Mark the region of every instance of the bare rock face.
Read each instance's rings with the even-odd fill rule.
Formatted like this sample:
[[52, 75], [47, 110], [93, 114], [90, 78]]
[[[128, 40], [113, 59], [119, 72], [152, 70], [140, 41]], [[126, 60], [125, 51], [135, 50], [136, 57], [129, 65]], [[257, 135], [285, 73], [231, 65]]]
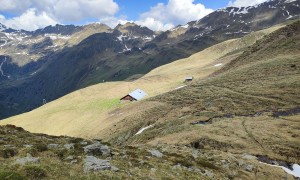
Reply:
[[109, 156], [111, 155], [111, 151], [108, 146], [102, 144], [98, 141], [95, 142], [95, 143], [84, 147], [84, 150], [86, 154], [91, 155], [100, 155]]
[[107, 170], [118, 171], [118, 168], [115, 167], [110, 164], [109, 160], [105, 160], [99, 159], [93, 156], [87, 156], [84, 161], [84, 172], [86, 173], [92, 171], [98, 171]]
[[48, 147], [50, 149], [55, 149], [59, 148], [59, 144], [48, 144], [47, 148]]
[[163, 155], [160, 151], [156, 150], [150, 150], [148, 152], [152, 154], [150, 155], [160, 158], [164, 157], [163, 156]]
[[38, 164], [40, 161], [38, 157], [33, 157], [29, 154], [27, 154], [27, 157], [21, 158], [16, 159], [16, 164], [22, 165], [31, 164]]
[[65, 143], [64, 148], [68, 150], [74, 149], [74, 143], [70, 143], [72, 144], [66, 144]]

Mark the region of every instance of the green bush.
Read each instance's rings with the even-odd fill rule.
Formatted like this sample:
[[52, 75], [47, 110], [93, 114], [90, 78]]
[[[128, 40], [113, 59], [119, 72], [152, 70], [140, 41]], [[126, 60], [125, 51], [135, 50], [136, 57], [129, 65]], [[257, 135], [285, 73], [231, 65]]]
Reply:
[[73, 138], [68, 142], [72, 143], [76, 143], [74, 144], [79, 143], [85, 140], [81, 138]]
[[5, 171], [3, 172], [0, 171], [0, 179], [3, 180], [21, 180], [25, 179], [23, 176], [16, 172]]
[[48, 149], [47, 145], [43, 143], [38, 143], [40, 144], [36, 144], [35, 147], [36, 148], [38, 152], [43, 152], [48, 150]]
[[25, 168], [26, 176], [31, 179], [41, 179], [46, 177], [46, 171], [42, 168], [38, 166], [26, 166]]
[[13, 157], [16, 155], [17, 155], [18, 151], [16, 149], [12, 148], [4, 148], [6, 149], [1, 149], [0, 152], [0, 157], [4, 158], [8, 158]]
[[58, 156], [60, 160], [63, 160], [68, 154], [69, 153], [68, 150], [64, 149], [60, 149], [53, 152]]
[[33, 147], [29, 147], [31, 148], [26, 149], [26, 153], [28, 153], [32, 155], [33, 156], [37, 156], [38, 152], [37, 148]]
[[220, 169], [212, 163], [209, 162], [203, 159], [197, 159], [196, 161], [197, 165], [200, 165], [198, 166], [204, 167], [215, 170], [216, 170]]

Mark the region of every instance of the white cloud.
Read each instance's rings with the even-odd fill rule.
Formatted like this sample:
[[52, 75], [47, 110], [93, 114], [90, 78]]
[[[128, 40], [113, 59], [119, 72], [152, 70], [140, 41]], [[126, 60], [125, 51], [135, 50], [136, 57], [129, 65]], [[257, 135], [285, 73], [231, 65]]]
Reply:
[[[57, 23], [63, 24], [71, 22], [74, 23], [92, 19], [100, 19], [100, 22], [104, 23], [114, 28], [118, 24], [123, 24], [134, 21], [128, 21], [126, 17], [117, 17], [114, 15], [118, 12], [119, 7], [115, 0], [41, 0], [0, 0], [0, 13], [8, 13], [16, 15], [12, 18], [1, 18], [0, 21], [4, 24], [9, 27], [20, 29], [33, 30], [37, 28], [40, 28]], [[168, 30], [179, 24], [185, 24], [190, 21], [199, 19], [212, 12], [214, 10], [206, 8], [203, 4], [197, 3], [193, 0], [168, 0], [167, 4], [159, 3], [147, 12], [141, 14], [139, 18], [134, 22], [142, 26], [146, 26], [154, 30]]]
[[166, 29], [174, 26], [174, 24], [178, 25], [179, 24], [186, 24], [187, 22], [200, 19], [210, 13], [214, 11], [211, 9], [206, 8], [203, 4], [198, 3], [194, 3], [194, 0], [169, 0], [167, 4], [160, 3], [150, 9], [150, 11], [143, 13], [140, 18], [139, 23], [152, 28], [152, 29], [159, 30], [166, 30]]
[[123, 25], [127, 23], [128, 22], [134, 22], [132, 21], [128, 21], [126, 18], [126, 16], [122, 16], [118, 18], [113, 16], [109, 17], [105, 17], [100, 19], [100, 22], [105, 24], [111, 27], [112, 28], [116, 27], [118, 24], [122, 24]]
[[10, 27], [14, 29], [18, 29], [33, 30], [44, 27], [49, 25], [53, 25], [57, 24], [57, 21], [56, 21], [47, 15], [48, 14], [44, 12], [37, 14], [37, 13], [35, 9], [28, 9], [25, 13], [18, 17], [7, 19], [3, 16], [0, 16], [0, 22], [8, 27]]
[[228, 7], [229, 6], [238, 7], [242, 7], [251, 6], [262, 3], [268, 1], [266, 0], [237, 0], [233, 1], [229, 1]]
[[143, 26], [145, 26], [155, 31], [165, 31], [170, 29], [174, 27], [174, 25], [169, 23], [165, 24], [164, 25], [161, 21], [157, 20], [153, 19], [155, 18], [148, 17], [148, 18], [134, 22], [137, 24]]
[[70, 1], [62, 0], [58, 0], [50, 11], [56, 18], [59, 18], [65, 21], [79, 21], [83, 19], [90, 18], [101, 18], [109, 16], [112, 16], [117, 12], [119, 8], [117, 4], [112, 0], [76, 0]]
[[1, 4], [0, 8], [0, 12], [4, 12], [17, 13], [21, 13], [21, 14], [25, 12], [29, 7], [30, 9], [31, 1], [29, 0], [0, 0], [0, 4]]
[[[70, 22], [79, 22], [91, 18], [101, 18], [113, 16], [119, 9], [118, 4], [114, 2], [114, 0], [55, 0], [0, 0], [0, 13], [11, 13], [15, 15], [15, 17], [6, 20], [8, 27], [20, 27], [16, 23], [21, 23], [20, 25], [28, 24], [32, 23], [37, 26], [33, 27], [40, 27], [44, 25], [48, 22], [50, 26], [54, 21], [58, 21], [59, 23]], [[22, 29], [32, 30], [33, 28], [27, 28], [30, 26], [27, 26]], [[32, 21], [20, 22], [20, 19], [25, 20], [23, 21], [30, 20]], [[45, 20], [45, 23], [41, 22], [41, 18]]]

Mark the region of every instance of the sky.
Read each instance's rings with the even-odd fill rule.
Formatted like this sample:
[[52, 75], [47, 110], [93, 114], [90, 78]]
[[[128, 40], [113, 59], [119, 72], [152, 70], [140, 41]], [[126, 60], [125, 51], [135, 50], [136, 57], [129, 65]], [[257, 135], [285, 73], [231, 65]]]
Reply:
[[189, 22], [200, 19], [217, 9], [229, 6], [233, 6], [237, 7], [254, 5], [265, 1], [267, 0], [0, 0], [0, 23], [15, 29], [23, 29], [31, 31], [51, 25], [60, 24], [67, 24], [82, 25], [96, 22], [106, 24], [113, 28], [118, 24], [124, 24], [127, 22], [132, 22], [149, 28], [156, 31], [164, 31], [172, 28], [178, 25], [184, 25]]

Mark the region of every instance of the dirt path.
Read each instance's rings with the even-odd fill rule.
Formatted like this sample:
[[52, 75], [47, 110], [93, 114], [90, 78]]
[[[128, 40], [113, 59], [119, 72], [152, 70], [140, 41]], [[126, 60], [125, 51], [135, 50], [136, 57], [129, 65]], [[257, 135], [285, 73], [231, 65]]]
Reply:
[[229, 88], [223, 87], [212, 85], [212, 87], [221, 88], [228, 92], [233, 93], [231, 94], [236, 94], [241, 95], [246, 97], [260, 99], [270, 101], [276, 101], [283, 104], [286, 104], [286, 102], [278, 100], [279, 99], [267, 98], [269, 97], [260, 96], [249, 94], [244, 93], [233, 90]]
[[246, 120], [245, 118], [242, 122], [242, 125], [245, 131], [248, 135], [253, 141], [254, 142], [260, 146], [263, 150], [263, 151], [267, 151], [266, 150], [263, 145], [259, 142], [249, 130], [249, 128], [248, 130], [246, 124]]

